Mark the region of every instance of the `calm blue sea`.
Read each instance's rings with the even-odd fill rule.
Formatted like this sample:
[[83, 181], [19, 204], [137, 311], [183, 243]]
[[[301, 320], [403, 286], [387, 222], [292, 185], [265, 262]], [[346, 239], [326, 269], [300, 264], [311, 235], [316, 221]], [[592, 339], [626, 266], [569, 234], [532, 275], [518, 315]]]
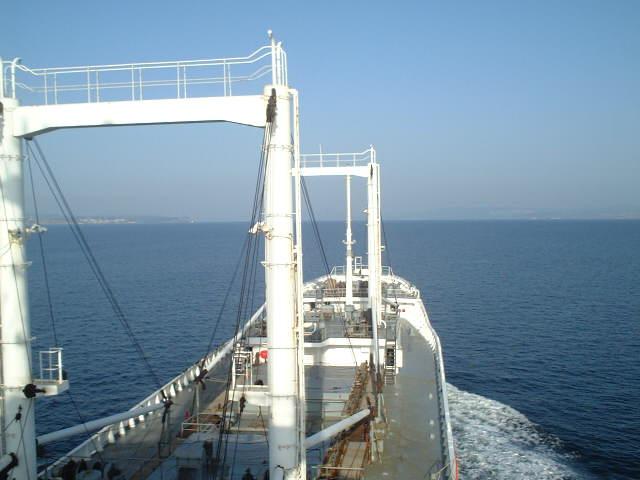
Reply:
[[[431, 319], [443, 342], [451, 408], [462, 479], [560, 478], [640, 478], [640, 221], [462, 221], [458, 222], [387, 222], [388, 259], [395, 271], [420, 287]], [[245, 223], [177, 225], [114, 225], [82, 226], [90, 243], [155, 370], [164, 382], [204, 354], [246, 231]], [[85, 420], [127, 409], [150, 392], [154, 384], [106, 301], [66, 226], [52, 226], [44, 236], [58, 333], [74, 394]], [[29, 242], [32, 318], [37, 350], [53, 344], [37, 240]], [[38, 429], [40, 433], [78, 423], [78, 416], [66, 396], [38, 401]], [[319, 224], [330, 263], [342, 264], [343, 224], [327, 222]], [[305, 271], [307, 278], [323, 272], [309, 229], [305, 234]], [[217, 338], [221, 341], [229, 335], [235, 319], [232, 304]], [[356, 225], [357, 251], [365, 254], [364, 224]]]

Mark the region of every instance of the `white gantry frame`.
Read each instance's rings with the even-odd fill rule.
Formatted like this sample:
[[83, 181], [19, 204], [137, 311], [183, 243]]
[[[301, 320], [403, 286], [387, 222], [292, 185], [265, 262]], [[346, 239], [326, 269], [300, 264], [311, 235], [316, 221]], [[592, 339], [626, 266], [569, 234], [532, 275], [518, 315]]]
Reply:
[[368, 265], [368, 305], [372, 313], [372, 350], [374, 363], [377, 372], [380, 367], [378, 329], [381, 323], [382, 300], [381, 283], [382, 276], [380, 202], [380, 171], [375, 149], [372, 145], [369, 149], [358, 153], [329, 153], [307, 154], [301, 155], [299, 175], [304, 176], [342, 176], [346, 178], [347, 195], [346, 248], [346, 257], [345, 280], [347, 292], [346, 299], [347, 305], [352, 304], [353, 299], [348, 290], [351, 283], [352, 267], [352, 252], [350, 183], [352, 177], [361, 177], [367, 179], [367, 243]]
[[[13, 479], [36, 478], [36, 455], [34, 398], [27, 398], [21, 390], [34, 381], [31, 363], [31, 341], [25, 244], [24, 186], [22, 141], [57, 129], [68, 128], [208, 122], [228, 122], [257, 127], [266, 127], [266, 109], [273, 90], [276, 94], [276, 117], [273, 123], [265, 185], [264, 225], [269, 358], [269, 391], [272, 406], [269, 432], [271, 478], [304, 478], [304, 409], [300, 401], [305, 379], [299, 368], [303, 363], [299, 348], [296, 290], [303, 283], [296, 276], [302, 273], [300, 239], [294, 237], [291, 169], [294, 149], [291, 139], [291, 98], [296, 109], [294, 131], [296, 143], [299, 137], [297, 118], [297, 93], [288, 87], [286, 52], [270, 35], [271, 43], [246, 57], [206, 60], [34, 69], [22, 65], [19, 59], [0, 63], [0, 214], [0, 293], [2, 384], [2, 455], [14, 453], [19, 463], [9, 471]], [[271, 84], [257, 94], [235, 94], [248, 82], [258, 80], [271, 73]], [[11, 421], [20, 412], [20, 421]], [[294, 258], [294, 242], [299, 246]]]

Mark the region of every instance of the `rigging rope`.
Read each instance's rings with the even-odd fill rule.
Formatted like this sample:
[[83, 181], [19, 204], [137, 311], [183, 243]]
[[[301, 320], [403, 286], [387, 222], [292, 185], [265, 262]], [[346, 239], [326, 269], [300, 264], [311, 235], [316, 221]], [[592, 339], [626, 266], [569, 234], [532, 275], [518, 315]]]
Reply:
[[[59, 342], [57, 332], [53, 307], [49, 278], [42, 233], [40, 231], [37, 236], [39, 245], [40, 256], [42, 264], [43, 274], [43, 278], [45, 287], [47, 302], [53, 337], [55, 347], [59, 347]], [[29, 178], [31, 189], [36, 225], [40, 226], [40, 220], [38, 204], [33, 177], [33, 171], [31, 161], [31, 156], [28, 156], [27, 163]]]
[[[42, 232], [39, 232], [38, 237], [40, 254], [42, 265], [48, 308], [50, 319], [54, 344], [57, 347], [61, 346], [57, 333], [55, 316], [53, 306], [46, 258], [43, 238], [42, 237]], [[40, 225], [40, 221], [38, 204], [33, 176], [33, 171], [31, 161], [32, 156], [28, 155], [27, 164], [31, 189], [36, 225]], [[85, 419], [81, 412], [79, 407], [70, 389], [66, 391], [81, 424], [86, 424]], [[85, 434], [90, 437], [93, 444], [96, 449], [96, 452], [101, 463], [104, 463], [100, 450], [96, 444], [88, 429], [85, 425]]]
[[304, 176], [301, 176], [301, 188], [305, 205], [309, 214], [316, 243], [320, 251], [322, 261], [328, 278], [331, 279], [331, 270], [324, 247], [317, 222]]
[[[125, 330], [158, 389], [162, 386], [156, 373], [152, 367], [144, 350], [132, 330], [128, 319], [118, 301], [91, 248], [59, 184], [56, 179], [50, 166], [37, 140], [31, 140], [37, 149], [33, 150], [28, 142], [27, 146], [45, 180], [73, 235], [88, 263], [105, 296], [110, 304], [114, 313]], [[167, 398], [165, 392], [161, 391], [163, 398]]]
[[[26, 445], [24, 441], [24, 425], [23, 425], [21, 412], [18, 412], [16, 419], [20, 427], [20, 436], [18, 444], [16, 451], [19, 452], [22, 446], [23, 452], [23, 459], [26, 459], [27, 457]], [[29, 403], [26, 414], [24, 416], [25, 423], [34, 410], [33, 407], [34, 402], [33, 400]], [[30, 470], [28, 467], [26, 470], [28, 478], [30, 480]]]
[[[246, 246], [241, 282], [240, 294], [234, 332], [234, 342], [231, 352], [231, 360], [228, 367], [222, 415], [220, 422], [220, 433], [216, 447], [216, 461], [212, 477], [216, 479], [220, 470], [224, 472], [229, 446], [229, 434], [227, 424], [231, 417], [228, 413], [230, 392], [233, 398], [235, 391], [231, 391], [234, 358], [233, 353], [239, 340], [238, 336], [241, 321], [245, 316], [248, 308], [253, 305], [255, 289], [254, 290], [260, 240], [259, 236], [251, 233], [262, 211], [264, 199], [265, 180], [268, 163], [272, 124], [275, 113], [275, 97], [272, 93], [267, 112], [267, 121], [264, 132], [252, 207], [249, 229], [245, 242]], [[237, 451], [238, 435], [235, 437], [234, 458]]]

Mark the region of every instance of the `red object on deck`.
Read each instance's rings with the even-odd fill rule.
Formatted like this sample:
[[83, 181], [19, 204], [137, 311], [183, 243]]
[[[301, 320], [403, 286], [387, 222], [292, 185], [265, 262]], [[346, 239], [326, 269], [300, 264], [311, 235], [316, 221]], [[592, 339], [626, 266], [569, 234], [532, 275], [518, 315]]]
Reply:
[[261, 350], [259, 354], [261, 359], [266, 360], [268, 356], [268, 351], [266, 350]]

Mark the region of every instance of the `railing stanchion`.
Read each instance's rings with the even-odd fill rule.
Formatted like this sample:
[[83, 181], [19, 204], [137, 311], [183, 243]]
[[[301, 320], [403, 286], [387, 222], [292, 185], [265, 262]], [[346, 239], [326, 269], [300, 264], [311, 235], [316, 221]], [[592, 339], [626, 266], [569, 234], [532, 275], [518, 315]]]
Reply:
[[138, 68], [139, 76], [139, 100], [143, 100], [143, 80], [142, 67], [140, 67]]
[[179, 61], [176, 65], [176, 81], [177, 97], [179, 100], [180, 96], [180, 64]]
[[187, 74], [186, 65], [183, 65], [183, 98], [187, 98]]
[[223, 89], [224, 95], [226, 98], [227, 94], [227, 85], [226, 66], [226, 62], [223, 62]]

